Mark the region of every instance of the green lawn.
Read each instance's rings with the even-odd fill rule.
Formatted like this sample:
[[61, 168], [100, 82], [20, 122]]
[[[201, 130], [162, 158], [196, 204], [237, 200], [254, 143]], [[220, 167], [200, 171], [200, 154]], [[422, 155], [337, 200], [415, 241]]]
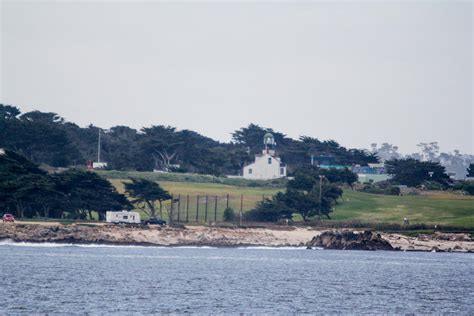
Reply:
[[[422, 195], [398, 196], [388, 196], [364, 193], [349, 190], [345, 190], [343, 196], [332, 215], [333, 220], [342, 221], [357, 221], [369, 223], [393, 223], [402, 224], [404, 216], [408, 218], [411, 224], [429, 224], [450, 225], [474, 228], [474, 196], [463, 196], [447, 192], [432, 192]], [[180, 197], [180, 220], [184, 219], [186, 215], [186, 201], [189, 194], [188, 216], [190, 221], [196, 219], [197, 195], [199, 195], [199, 221], [204, 221], [205, 217], [206, 194], [208, 198], [208, 222], [214, 219], [215, 198], [217, 195], [217, 220], [221, 222], [223, 212], [227, 204], [226, 197], [229, 193], [229, 206], [238, 213], [240, 209], [240, 198], [243, 194], [243, 212], [253, 209], [257, 202], [261, 201], [264, 195], [268, 197], [283, 189], [262, 187], [249, 187], [210, 183], [159, 181], [160, 185], [173, 194], [175, 198]], [[109, 180], [123, 193], [123, 187], [122, 180], [113, 179]], [[174, 207], [176, 215], [177, 202]], [[169, 201], [165, 206], [169, 208]]]
[[[208, 221], [214, 219], [216, 207], [216, 197], [217, 199], [217, 220], [222, 221], [223, 217], [223, 213], [227, 205], [227, 195], [229, 195], [229, 207], [233, 209], [237, 214], [240, 210], [241, 204], [241, 196], [243, 197], [242, 202], [242, 208], [244, 212], [254, 208], [257, 203], [262, 200], [264, 196], [268, 198], [280, 190], [275, 188], [233, 186], [229, 185], [213, 183], [179, 182], [169, 181], [159, 181], [159, 184], [165, 189], [172, 194], [175, 199], [179, 199], [180, 219], [185, 219], [187, 210], [189, 220], [195, 221], [196, 217], [198, 195], [199, 201], [198, 215], [199, 221], [204, 221], [206, 216], [206, 195], [207, 201]], [[122, 180], [111, 179], [112, 184], [117, 188], [120, 193], [124, 191]], [[178, 203], [174, 204], [175, 215], [178, 208]], [[170, 209], [170, 202], [166, 202], [165, 207]], [[189, 207], [187, 207], [188, 195], [189, 197]], [[166, 219], [166, 212], [162, 216]]]
[[442, 192], [431, 192], [424, 195], [396, 196], [390, 196], [371, 194], [346, 190], [342, 200], [333, 213], [333, 220], [356, 220], [364, 222], [402, 223], [404, 217], [408, 218], [411, 224], [427, 224], [450, 225], [468, 227], [474, 227], [474, 197], [470, 196], [463, 196], [452, 193]]

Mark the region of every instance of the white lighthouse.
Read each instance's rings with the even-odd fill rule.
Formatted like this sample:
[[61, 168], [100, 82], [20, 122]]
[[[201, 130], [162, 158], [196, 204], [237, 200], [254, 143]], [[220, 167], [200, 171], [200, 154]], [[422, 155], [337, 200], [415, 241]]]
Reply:
[[251, 179], [266, 180], [279, 178], [286, 177], [287, 170], [286, 165], [282, 163], [280, 158], [276, 156], [276, 143], [274, 137], [270, 132], [264, 135], [263, 141], [264, 149], [262, 150], [262, 154], [256, 154], [254, 163], [248, 165], [243, 168], [243, 177], [247, 179]]

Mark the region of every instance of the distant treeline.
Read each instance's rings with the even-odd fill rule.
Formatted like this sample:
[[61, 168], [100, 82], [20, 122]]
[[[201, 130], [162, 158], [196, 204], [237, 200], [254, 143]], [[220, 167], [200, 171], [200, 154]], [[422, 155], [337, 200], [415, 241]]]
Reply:
[[[110, 169], [125, 170], [150, 171], [154, 169], [217, 175], [230, 174], [238, 174], [244, 165], [253, 161], [255, 154], [261, 152], [264, 133], [270, 132], [274, 135], [277, 145], [277, 151], [291, 171], [310, 163], [310, 156], [331, 156], [334, 163], [347, 165], [356, 164], [364, 165], [378, 161], [375, 155], [364, 150], [356, 149], [347, 149], [332, 140], [324, 141], [304, 136], [297, 140], [288, 137], [282, 133], [253, 124], [232, 132], [232, 141], [228, 143], [219, 142], [190, 130], [178, 130], [173, 127], [161, 125], [146, 127], [138, 130], [125, 126], [115, 126], [107, 130], [102, 130], [101, 160], [106, 161]], [[90, 125], [84, 128], [65, 120], [55, 113], [48, 113], [37, 111], [22, 113], [17, 107], [0, 104], [0, 148], [5, 148], [20, 153], [35, 163], [46, 164], [55, 167], [65, 167], [77, 165], [85, 165], [86, 160], [96, 160], [97, 155], [99, 127]]]

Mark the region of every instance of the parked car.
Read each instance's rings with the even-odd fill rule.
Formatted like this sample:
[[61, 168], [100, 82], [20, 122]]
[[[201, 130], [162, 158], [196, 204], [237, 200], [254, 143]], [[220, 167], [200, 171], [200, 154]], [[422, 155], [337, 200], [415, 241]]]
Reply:
[[162, 225], [160, 226], [166, 225], [166, 221], [163, 220], [158, 218], [151, 218], [147, 220], [143, 223], [146, 225]]
[[2, 218], [2, 221], [5, 222], [14, 222], [15, 220], [14, 216], [11, 214], [4, 214]]

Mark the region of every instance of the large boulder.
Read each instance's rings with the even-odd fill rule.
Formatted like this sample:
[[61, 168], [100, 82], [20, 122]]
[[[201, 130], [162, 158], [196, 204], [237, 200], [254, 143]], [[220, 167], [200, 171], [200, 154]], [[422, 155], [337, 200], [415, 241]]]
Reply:
[[326, 231], [315, 237], [309, 242], [308, 247], [321, 247], [325, 249], [357, 250], [395, 250], [388, 241], [382, 238], [380, 234], [369, 231], [358, 232], [346, 230], [344, 231]]

